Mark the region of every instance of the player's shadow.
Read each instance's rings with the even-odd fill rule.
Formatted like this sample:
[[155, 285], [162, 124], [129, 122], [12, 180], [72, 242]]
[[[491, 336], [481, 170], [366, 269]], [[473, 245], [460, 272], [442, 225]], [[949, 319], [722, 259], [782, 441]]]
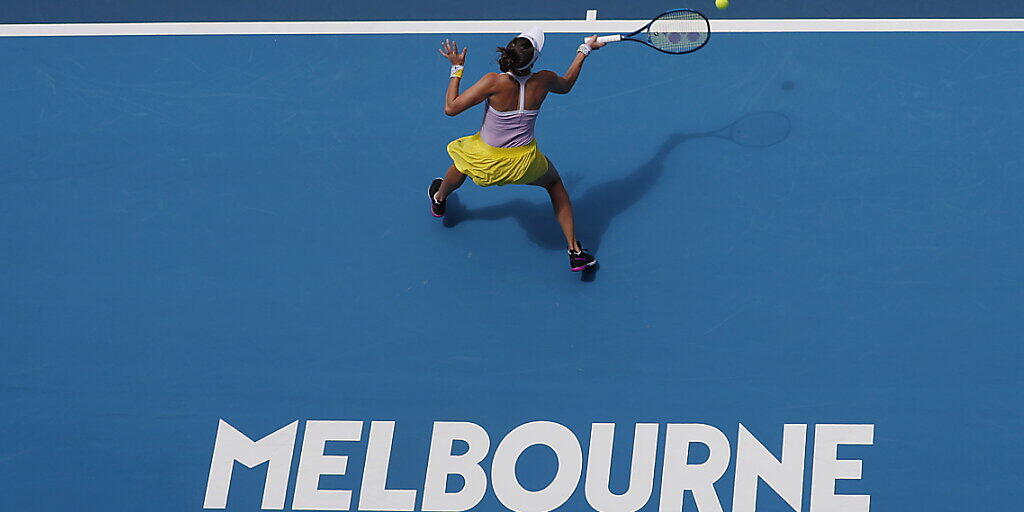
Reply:
[[[758, 148], [773, 146], [782, 142], [788, 137], [791, 127], [789, 118], [784, 114], [776, 112], [756, 112], [742, 117], [725, 127], [711, 132], [677, 133], [668, 137], [650, 159], [623, 177], [595, 185], [578, 194], [574, 194], [575, 175], [562, 175], [572, 198], [578, 239], [600, 259], [599, 249], [604, 235], [613, 219], [639, 201], [658, 181], [665, 171], [665, 161], [672, 151], [685, 142], [711, 137], [724, 138], [745, 147]], [[451, 228], [464, 221], [514, 219], [533, 243], [546, 249], [565, 249], [565, 241], [555, 220], [550, 202], [546, 199], [539, 201], [517, 199], [496, 205], [481, 208], [467, 209], [458, 202], [458, 193], [449, 197], [444, 225]], [[593, 280], [596, 269], [583, 274], [583, 280]]]

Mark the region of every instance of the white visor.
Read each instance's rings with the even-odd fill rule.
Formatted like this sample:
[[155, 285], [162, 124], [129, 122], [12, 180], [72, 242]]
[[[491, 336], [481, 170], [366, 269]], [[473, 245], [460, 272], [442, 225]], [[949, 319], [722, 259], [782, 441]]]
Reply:
[[540, 55], [544, 44], [544, 33], [540, 28], [535, 26], [517, 36], [528, 39], [531, 43], [534, 49], [533, 56], [529, 63], [517, 69], [518, 70], [528, 69], [536, 62]]

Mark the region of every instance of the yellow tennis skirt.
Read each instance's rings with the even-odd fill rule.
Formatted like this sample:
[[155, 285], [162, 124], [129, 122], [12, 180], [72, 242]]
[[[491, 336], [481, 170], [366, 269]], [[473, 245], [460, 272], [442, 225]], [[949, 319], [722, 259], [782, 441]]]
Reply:
[[485, 144], [478, 133], [473, 135], [454, 140], [447, 146], [447, 150], [458, 170], [469, 177], [479, 186], [505, 185], [510, 184], [529, 184], [542, 177], [548, 170], [548, 159], [538, 150], [536, 139], [524, 146], [509, 148], [498, 148]]

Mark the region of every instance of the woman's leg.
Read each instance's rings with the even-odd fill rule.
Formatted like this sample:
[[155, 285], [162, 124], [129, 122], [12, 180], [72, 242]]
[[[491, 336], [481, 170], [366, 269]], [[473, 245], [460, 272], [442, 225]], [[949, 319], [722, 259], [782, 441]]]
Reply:
[[458, 171], [455, 165], [451, 165], [446, 172], [440, 187], [434, 197], [434, 201], [441, 202], [445, 201], [448, 196], [462, 185], [466, 179], [466, 175]]
[[548, 191], [557, 221], [560, 225], [567, 242], [568, 249], [574, 251], [580, 251], [581, 247], [576, 239], [574, 229], [574, 219], [571, 201], [554, 164], [548, 159], [548, 170], [542, 177], [529, 184], [543, 187]]

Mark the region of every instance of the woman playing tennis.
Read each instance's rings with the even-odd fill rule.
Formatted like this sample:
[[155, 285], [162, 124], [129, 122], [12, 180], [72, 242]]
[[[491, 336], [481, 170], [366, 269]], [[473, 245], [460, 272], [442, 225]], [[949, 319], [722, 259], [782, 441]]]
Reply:
[[461, 94], [460, 86], [467, 49], [459, 50], [455, 42], [445, 41], [439, 52], [452, 63], [450, 79], [445, 96], [445, 115], [455, 116], [484, 101], [487, 105], [479, 133], [455, 140], [448, 145], [447, 150], [453, 161], [443, 178], [435, 178], [428, 189], [432, 214], [436, 217], [444, 217], [447, 197], [463, 184], [468, 175], [479, 186], [522, 184], [541, 186], [548, 191], [555, 213], [567, 242], [570, 269], [576, 273], [596, 264], [596, 259], [583, 248], [575, 237], [573, 212], [570, 198], [554, 165], [539, 151], [534, 135], [536, 121], [540, 108], [548, 93], [565, 94], [570, 92], [578, 77], [584, 61], [590, 52], [604, 45], [594, 35], [578, 48], [577, 55], [563, 77], [549, 70], [534, 72], [533, 66], [540, 55], [544, 42], [544, 33], [535, 27], [515, 38], [503, 48], [498, 48], [498, 63], [502, 73], [488, 73]]

